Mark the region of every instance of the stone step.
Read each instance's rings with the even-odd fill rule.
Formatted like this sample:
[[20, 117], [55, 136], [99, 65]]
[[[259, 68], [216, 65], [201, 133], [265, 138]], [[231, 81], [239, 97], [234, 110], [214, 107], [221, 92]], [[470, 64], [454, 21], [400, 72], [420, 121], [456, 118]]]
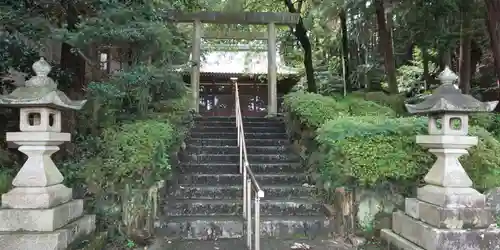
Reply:
[[[213, 116], [211, 117], [197, 117], [193, 119], [197, 122], [208, 122], [206, 121], [213, 122], [235, 122], [237, 117], [233, 116]], [[260, 122], [279, 122], [282, 120], [274, 118], [256, 117], [242, 117], [242, 121], [245, 123]]]
[[[227, 214], [230, 215], [242, 215], [243, 211], [243, 205], [242, 200], [175, 200], [170, 203], [167, 208], [166, 214], [170, 216], [178, 216], [187, 215], [194, 216]], [[262, 200], [260, 210], [262, 216], [267, 215], [286, 215], [290, 216], [303, 215], [321, 215], [322, 211], [322, 205], [315, 203], [308, 199], [301, 199], [283, 200]], [[252, 202], [252, 206], [254, 209], [254, 203]]]
[[[237, 146], [237, 139], [236, 134], [234, 138], [221, 138], [217, 137], [211, 138], [190, 138], [186, 141], [186, 145], [199, 146]], [[278, 146], [289, 145], [289, 140], [285, 138], [281, 139], [273, 139], [267, 138], [257, 139], [245, 138], [246, 145], [247, 147], [256, 146]]]
[[[242, 185], [242, 175], [238, 173], [234, 174], [215, 174], [210, 171], [206, 171], [211, 173], [205, 174], [183, 174], [178, 177], [178, 183], [184, 185], [198, 184], [199, 185], [208, 185], [212, 184], [223, 185]], [[301, 184], [308, 183], [308, 176], [305, 174], [283, 174], [256, 174], [255, 177], [260, 185], [283, 185], [291, 183]]]
[[[212, 126], [202, 125], [204, 126], [196, 125], [191, 131], [195, 133], [206, 133], [204, 132], [211, 133], [235, 133], [237, 132], [237, 128], [232, 126]], [[254, 127], [248, 126], [244, 126], [244, 132], [247, 133], [286, 133], [286, 130], [284, 126], [275, 126], [269, 125], [271, 126]]]
[[[244, 121], [243, 125], [245, 129], [246, 128], [253, 127], [251, 128], [264, 127], [285, 127], [283, 122], [282, 121], [274, 120], [268, 120], [266, 121]], [[230, 121], [224, 120], [222, 121], [215, 120], [211, 121], [198, 121], [195, 123], [199, 126], [211, 126], [230, 127], [236, 127], [236, 124], [235, 120]]]
[[[213, 138], [230, 139], [237, 140], [237, 135], [236, 131], [232, 132], [191, 132], [190, 134], [190, 138], [203, 138], [201, 139], [209, 138]], [[268, 132], [261, 132], [255, 133], [249, 132], [245, 132], [245, 139], [287, 139], [288, 137], [286, 133], [280, 132], [276, 133]]]
[[[240, 154], [188, 154], [183, 157], [183, 161], [194, 163], [214, 162], [218, 162], [239, 163], [240, 161]], [[300, 158], [296, 155], [288, 154], [281, 154], [248, 154], [247, 158], [250, 163], [278, 162], [289, 163], [295, 163], [300, 162]]]
[[[232, 186], [218, 186], [196, 185], [180, 185], [175, 191], [174, 196], [179, 199], [239, 199], [243, 197], [243, 189], [242, 185]], [[299, 198], [310, 198], [314, 189], [310, 187], [305, 187], [297, 185], [292, 186], [290, 185], [272, 185], [267, 186], [261, 186], [265, 194], [264, 200], [276, 198], [284, 199]]]
[[[184, 173], [201, 174], [239, 174], [239, 163], [215, 162], [208, 163], [198, 162], [192, 163], [184, 163], [180, 166], [180, 170]], [[270, 163], [264, 163], [250, 162], [250, 167], [255, 174], [263, 173], [267, 174], [286, 173], [298, 173], [302, 174], [306, 171], [304, 166], [299, 163], [284, 163], [280, 162]]]
[[[187, 152], [191, 153], [202, 154], [239, 154], [240, 150], [238, 146], [207, 146], [189, 145], [187, 148]], [[247, 154], [276, 154], [291, 153], [290, 147], [284, 146], [247, 146], [246, 148]]]
[[[267, 250], [289, 250], [293, 248], [290, 248], [298, 243], [309, 245], [311, 250], [353, 250], [358, 248], [347, 247], [345, 243], [340, 243], [329, 237], [317, 237], [313, 239], [310, 239], [303, 237], [291, 239], [279, 239], [272, 237], [263, 237], [260, 241], [260, 249]], [[240, 250], [247, 249], [245, 238], [240, 238], [238, 239], [228, 239], [206, 240], [178, 240], [173, 242], [169, 241], [162, 241], [157, 243], [158, 247], [152, 249], [164, 249], [187, 250]], [[363, 248], [369, 250], [386, 249], [374, 247], [372, 248]]]
[[[244, 224], [241, 216], [180, 216], [176, 217], [169, 217], [169, 221], [165, 223], [160, 223], [157, 228], [159, 233], [168, 237], [186, 239], [197, 239], [202, 240], [232, 238], [241, 238], [244, 233]], [[327, 235], [330, 231], [330, 221], [323, 216], [261, 216], [261, 222], [260, 227], [261, 237], [269, 237], [285, 239], [301, 238], [302, 237], [313, 238]]]

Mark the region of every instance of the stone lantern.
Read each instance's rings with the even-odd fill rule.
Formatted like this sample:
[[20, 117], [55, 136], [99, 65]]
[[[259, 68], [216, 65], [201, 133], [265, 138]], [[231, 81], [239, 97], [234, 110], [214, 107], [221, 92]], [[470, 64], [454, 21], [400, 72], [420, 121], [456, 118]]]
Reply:
[[468, 136], [468, 114], [475, 112], [485, 112], [492, 111], [499, 101], [489, 102], [481, 102], [469, 95], [464, 95], [453, 83], [459, 78], [447, 67], [439, 76], [442, 85], [435, 90], [432, 95], [420, 103], [413, 105], [406, 105], [409, 112], [413, 114], [427, 115], [429, 119], [428, 124], [428, 135], [417, 135], [416, 142], [426, 148], [438, 158], [424, 178], [426, 185], [417, 189], [417, 198], [406, 198], [405, 203], [405, 211], [398, 211], [393, 213], [392, 230], [382, 229], [381, 236], [396, 249], [429, 250], [477, 250], [496, 249], [500, 244], [500, 229], [490, 226], [495, 223], [492, 209], [487, 206], [485, 196], [472, 187], [473, 183], [459, 161], [459, 157], [468, 153], [467, 149], [477, 144], [477, 137]]
[[16, 83], [17, 87], [11, 94], [0, 96], [0, 106], [20, 108], [20, 132], [8, 132], [6, 137], [8, 141], [18, 145], [20, 151], [26, 154], [28, 158], [15, 177], [12, 183], [14, 188], [7, 193], [2, 195], [0, 213], [0, 249], [19, 250], [33, 249], [40, 250], [53, 250], [66, 249], [69, 244], [78, 237], [91, 233], [95, 228], [95, 216], [83, 214], [83, 200], [75, 200], [72, 196], [72, 189], [62, 185], [63, 177], [50, 156], [59, 150], [59, 145], [70, 140], [70, 133], [61, 133], [62, 118], [61, 111], [65, 109], [80, 110], [86, 101], [72, 101], [62, 92], [57, 89], [57, 84], [48, 76], [52, 67], [42, 58], [31, 66], [36, 75], [24, 83]]

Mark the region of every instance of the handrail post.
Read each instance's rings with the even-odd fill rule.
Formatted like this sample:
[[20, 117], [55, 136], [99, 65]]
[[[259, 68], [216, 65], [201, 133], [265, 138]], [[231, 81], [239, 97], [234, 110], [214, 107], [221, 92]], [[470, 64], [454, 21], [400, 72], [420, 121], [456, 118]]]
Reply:
[[[244, 173], [243, 172], [244, 165], [243, 162], [243, 148], [242, 146], [244, 142], [240, 141], [243, 139], [240, 137], [238, 138], [239, 144], [238, 142], [239, 148], [239, 160], [240, 174]], [[238, 130], [241, 132], [241, 131], [239, 128]]]
[[[237, 146], [239, 146], [241, 149], [241, 130], [242, 128], [239, 122], [239, 112], [236, 112], [236, 119], [237, 135], [237, 141], [238, 139]], [[238, 98], [236, 98], [235, 102], [239, 101], [238, 100]]]
[[241, 147], [240, 146], [240, 128], [238, 118], [236, 122], [237, 136], [237, 146]]
[[246, 189], [247, 193], [247, 225], [246, 229], [247, 237], [247, 245], [249, 250], [253, 249], [252, 248], [252, 227], [251, 201], [251, 190], [252, 192], [251, 180], [249, 177], [246, 181], [247, 183], [247, 187], [246, 185], [247, 191]]
[[260, 199], [259, 194], [256, 194], [255, 197], [255, 214], [254, 218], [255, 222], [254, 235], [255, 236], [254, 241], [254, 249], [256, 250], [260, 250]]
[[[239, 116], [239, 112], [236, 111], [236, 120], [237, 136], [237, 141], [238, 139], [237, 146], [239, 146], [241, 149], [241, 130], [242, 128], [240, 123], [238, 122], [240, 121]], [[235, 103], [238, 103], [238, 99], [236, 96], [235, 101]], [[240, 105], [236, 104], [234, 105], [238, 106]], [[236, 107], [237, 109], [240, 107]]]
[[237, 142], [237, 146], [240, 146], [240, 129], [241, 125], [239, 123], [238, 114], [239, 114], [238, 110], [240, 109], [239, 104], [239, 94], [237, 82], [237, 77], [231, 77], [230, 79], [233, 83], [233, 85], [235, 93], [235, 110], [236, 124], [238, 141]]
[[247, 171], [246, 166], [243, 166], [243, 176], [242, 174], [243, 182], [243, 217], [246, 218], [248, 214], [247, 211], [247, 205], [248, 207], [247, 200], [247, 185], [248, 187], [247, 180]]

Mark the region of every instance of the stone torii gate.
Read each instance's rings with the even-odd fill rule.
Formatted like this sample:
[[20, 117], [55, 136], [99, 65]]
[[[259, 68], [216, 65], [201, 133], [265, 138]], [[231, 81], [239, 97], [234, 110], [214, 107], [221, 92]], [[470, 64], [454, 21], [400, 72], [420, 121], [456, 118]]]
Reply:
[[[199, 114], [199, 96], [200, 76], [201, 38], [217, 39], [235, 39], [258, 40], [267, 40], [268, 60], [268, 116], [275, 116], [277, 113], [277, 76], [276, 53], [277, 48], [276, 41], [276, 25], [292, 25], [298, 23], [300, 15], [296, 13], [278, 12], [235, 12], [231, 13], [223, 12], [210, 12], [206, 11], [193, 13], [169, 12], [169, 18], [177, 22], [184, 23], [193, 23], [192, 52], [192, 61], [194, 62], [191, 68], [191, 86], [193, 102], [193, 110]], [[240, 32], [236, 31], [226, 32], [218, 32], [207, 34], [203, 34], [202, 23], [225, 24], [267, 25], [267, 33], [257, 32]]]

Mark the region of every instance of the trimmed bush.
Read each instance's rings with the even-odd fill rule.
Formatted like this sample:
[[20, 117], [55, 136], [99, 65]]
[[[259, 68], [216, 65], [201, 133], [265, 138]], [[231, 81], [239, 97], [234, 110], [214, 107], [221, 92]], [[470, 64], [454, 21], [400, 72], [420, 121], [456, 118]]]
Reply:
[[476, 188], [480, 190], [485, 190], [491, 188], [500, 186], [500, 141], [493, 136], [490, 132], [481, 127], [470, 127], [470, 135], [478, 136], [479, 140], [478, 145], [469, 150], [470, 154], [461, 158], [461, 162], [469, 175], [474, 182]]
[[390, 118], [379, 116], [361, 116], [357, 117], [345, 117], [328, 121], [317, 132], [316, 142], [320, 145], [320, 150], [325, 157], [318, 168], [322, 181], [334, 186], [357, 186], [368, 187], [377, 186], [386, 182], [404, 182], [410, 180], [415, 180], [415, 176], [419, 176], [426, 171], [426, 167], [432, 162], [432, 156], [424, 151], [424, 149], [414, 143], [415, 135], [423, 132], [426, 128], [426, 120], [421, 118]]
[[6, 192], [10, 189], [12, 180], [18, 169], [18, 166], [15, 160], [15, 159], [14, 155], [10, 153], [7, 149], [1, 149], [0, 147], [0, 194], [2, 194]]
[[366, 92], [368, 93], [364, 93], [363, 97], [365, 100], [372, 101], [378, 104], [388, 107], [392, 108], [397, 114], [402, 115], [407, 115], [408, 113], [404, 105], [405, 97], [402, 95], [388, 95], [383, 92]]
[[497, 113], [475, 113], [470, 116], [470, 124], [472, 125], [481, 127], [485, 129], [491, 133], [495, 138], [500, 138], [500, 115]]
[[368, 115], [381, 115], [393, 117], [397, 115], [392, 109], [377, 104], [373, 102], [364, 100], [356, 97], [348, 97], [335, 100], [336, 99], [318, 94], [302, 92], [294, 92], [284, 97], [284, 105], [285, 109], [292, 117], [292, 119], [298, 119], [302, 125], [312, 129], [319, 128], [322, 124], [328, 120], [334, 119], [345, 116]]
[[[415, 142], [415, 135], [427, 133], [427, 118], [421, 117], [395, 118], [387, 118], [379, 116], [362, 116], [360, 117], [343, 117], [326, 122], [318, 131], [316, 139], [324, 158], [318, 169], [322, 180], [329, 185], [340, 186], [344, 185], [371, 188], [389, 183], [401, 186], [413, 187], [421, 181], [434, 161], [434, 156]], [[479, 145], [470, 150], [470, 155], [462, 157], [461, 161], [464, 167], [470, 175], [478, 189], [491, 188], [500, 184], [500, 157], [500, 142], [481, 127], [471, 127], [471, 134], [480, 137]]]
[[366, 100], [352, 96], [348, 96], [338, 100], [342, 106], [349, 110], [348, 111], [349, 115], [356, 116], [377, 116], [396, 117], [396, 112], [389, 107], [384, 106], [371, 101]]
[[175, 131], [173, 126], [166, 120], [143, 120], [112, 127], [104, 130], [100, 147], [100, 151], [96, 157], [90, 159], [85, 165], [85, 171], [84, 176], [87, 176], [87, 181], [100, 187], [100, 189], [115, 188], [121, 188], [128, 185], [134, 188], [147, 188], [157, 181], [162, 180], [169, 175], [171, 168], [169, 161], [169, 154], [176, 142], [179, 136]]
[[0, 194], [6, 193], [9, 189], [10, 188], [14, 172], [7, 168], [3, 168], [5, 169], [0, 169]]
[[[340, 186], [359, 186], [369, 188], [389, 183], [401, 186], [413, 187], [422, 181], [423, 177], [434, 162], [434, 156], [425, 149], [415, 143], [415, 136], [419, 134], [427, 134], [427, 117], [411, 117], [397, 118], [396, 112], [391, 108], [353, 96], [337, 99], [316, 94], [300, 92], [296, 92], [285, 96], [284, 106], [287, 112], [288, 127], [291, 138], [295, 140], [298, 150], [312, 171], [318, 172], [321, 180], [327, 185]], [[500, 142], [491, 134], [487, 131], [496, 127], [498, 115], [483, 113], [472, 115], [470, 133], [480, 138], [478, 146], [471, 148], [469, 156], [462, 157], [462, 162], [478, 189], [484, 189], [500, 185]]]
[[343, 107], [340, 107], [336, 100], [332, 98], [318, 94], [302, 92], [298, 91], [285, 95], [283, 104], [285, 109], [293, 116], [299, 120], [304, 126], [311, 128], [319, 128], [325, 121], [336, 118], [338, 116], [348, 115], [346, 111]]

